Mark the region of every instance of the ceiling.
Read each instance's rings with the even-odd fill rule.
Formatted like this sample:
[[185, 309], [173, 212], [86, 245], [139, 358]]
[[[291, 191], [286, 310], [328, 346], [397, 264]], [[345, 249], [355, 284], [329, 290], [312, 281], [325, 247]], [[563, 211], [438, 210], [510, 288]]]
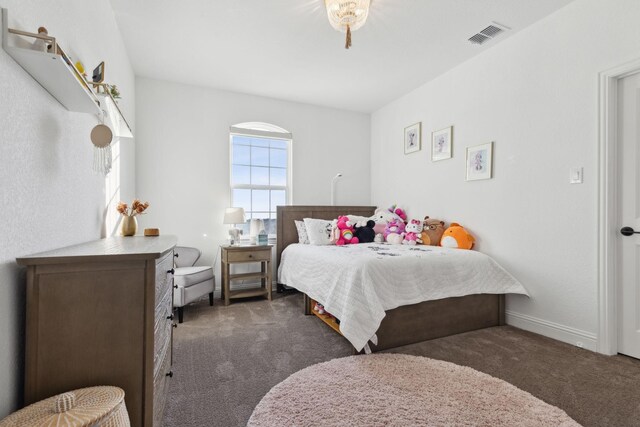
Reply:
[[[344, 50], [344, 34], [333, 29], [328, 22], [323, 0], [190, 0], [177, 2], [173, 0], [110, 0], [136, 75], [355, 111], [371, 112], [498, 43], [571, 2], [567, 0], [373, 0], [367, 24], [353, 34], [353, 47]], [[466, 41], [493, 21], [509, 27], [510, 31], [480, 47]]]

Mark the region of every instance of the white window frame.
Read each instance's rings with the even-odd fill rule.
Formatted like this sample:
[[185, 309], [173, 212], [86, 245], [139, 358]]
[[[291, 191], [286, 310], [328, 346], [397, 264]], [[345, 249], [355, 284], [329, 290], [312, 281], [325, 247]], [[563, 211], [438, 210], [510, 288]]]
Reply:
[[[229, 136], [229, 160], [230, 206], [233, 206], [233, 190], [238, 189], [261, 190], [285, 190], [285, 202], [288, 206], [292, 204], [292, 161], [293, 139], [291, 133], [276, 126], [265, 123], [244, 123], [239, 125], [231, 126]], [[282, 140], [287, 142], [287, 171], [286, 178], [287, 182], [286, 186], [265, 185], [243, 184], [233, 184], [233, 140], [234, 136], [244, 136]], [[243, 236], [242, 240], [248, 239], [248, 236]], [[275, 238], [275, 235], [269, 235], [270, 238]]]

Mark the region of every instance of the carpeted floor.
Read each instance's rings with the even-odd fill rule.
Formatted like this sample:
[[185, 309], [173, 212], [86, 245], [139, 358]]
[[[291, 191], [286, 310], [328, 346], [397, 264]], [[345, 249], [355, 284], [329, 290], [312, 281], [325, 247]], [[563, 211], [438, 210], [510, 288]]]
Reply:
[[[218, 301], [210, 308], [207, 300], [185, 309], [185, 322], [175, 330], [173, 371], [165, 417], [166, 427], [244, 426], [258, 402], [274, 386], [298, 370], [316, 363], [352, 354], [348, 343], [313, 316], [303, 316], [301, 294], [292, 294], [277, 298], [271, 303], [265, 300], [248, 300], [225, 307]], [[606, 357], [508, 326], [476, 331], [398, 348], [391, 352], [425, 356], [468, 366], [504, 380], [565, 411], [574, 419], [585, 426], [640, 426], [640, 361], [622, 356]]]

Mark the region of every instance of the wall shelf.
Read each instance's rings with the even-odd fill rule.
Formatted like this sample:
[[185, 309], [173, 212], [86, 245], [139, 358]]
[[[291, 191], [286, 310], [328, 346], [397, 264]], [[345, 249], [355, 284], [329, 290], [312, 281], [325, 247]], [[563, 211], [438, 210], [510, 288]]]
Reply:
[[[133, 138], [132, 130], [117, 104], [109, 92], [110, 87], [106, 84], [95, 85], [85, 80], [72, 64], [70, 60], [58, 45], [55, 38], [18, 30], [10, 29], [8, 25], [8, 9], [0, 9], [1, 17], [0, 21], [3, 49], [29, 74], [64, 107], [69, 111], [95, 114], [109, 126], [116, 137]], [[33, 49], [31, 44], [27, 42], [25, 38], [29, 38], [35, 40], [42, 39], [53, 46], [53, 52], [47, 52]], [[95, 93], [91, 87], [104, 89], [102, 93]]]
[[101, 113], [99, 100], [83, 80], [79, 81], [82, 77], [73, 66], [66, 63], [62, 52], [58, 54], [41, 51], [10, 44], [10, 37], [19, 38], [23, 35], [30, 34], [8, 29], [8, 9], [1, 9], [2, 17], [1, 21], [2, 31], [2, 48], [28, 73], [46, 90], [69, 111], [99, 114]]

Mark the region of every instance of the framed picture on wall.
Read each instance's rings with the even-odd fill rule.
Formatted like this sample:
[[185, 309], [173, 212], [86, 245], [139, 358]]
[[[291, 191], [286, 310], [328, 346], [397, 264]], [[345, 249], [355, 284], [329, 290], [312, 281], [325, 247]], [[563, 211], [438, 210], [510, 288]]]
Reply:
[[415, 152], [421, 150], [421, 122], [412, 125], [405, 128], [404, 133], [404, 153], [407, 154]]
[[438, 161], [452, 158], [452, 131], [453, 127], [451, 126], [437, 131], [432, 132], [432, 161]]
[[466, 152], [466, 180], [468, 181], [488, 179], [492, 178], [492, 160], [493, 142], [483, 144], [471, 147], [467, 147]]

